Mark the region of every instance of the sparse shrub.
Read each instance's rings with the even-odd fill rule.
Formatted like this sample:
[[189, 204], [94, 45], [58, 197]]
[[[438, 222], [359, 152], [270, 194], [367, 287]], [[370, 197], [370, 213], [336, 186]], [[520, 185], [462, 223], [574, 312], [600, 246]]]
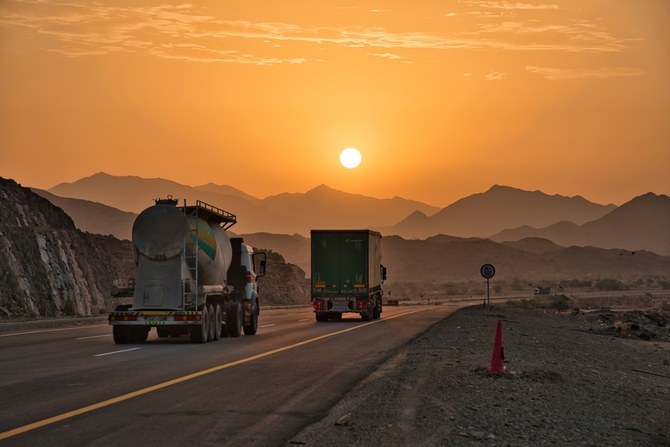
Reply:
[[550, 297], [550, 307], [559, 311], [564, 311], [570, 309], [570, 298], [565, 295], [561, 294], [562, 295], [555, 295]]
[[615, 279], [609, 278], [604, 278], [596, 281], [595, 286], [596, 289], [614, 291], [625, 290], [625, 287], [621, 281]]

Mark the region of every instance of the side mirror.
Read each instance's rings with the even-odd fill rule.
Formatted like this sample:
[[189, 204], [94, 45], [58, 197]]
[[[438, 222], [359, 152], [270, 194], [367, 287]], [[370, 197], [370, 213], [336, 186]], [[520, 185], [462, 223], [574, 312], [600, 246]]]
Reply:
[[264, 276], [266, 273], [266, 260], [261, 260], [259, 266], [259, 276]]
[[385, 281], [387, 278], [387, 270], [385, 266], [381, 265], [381, 271], [382, 281]]

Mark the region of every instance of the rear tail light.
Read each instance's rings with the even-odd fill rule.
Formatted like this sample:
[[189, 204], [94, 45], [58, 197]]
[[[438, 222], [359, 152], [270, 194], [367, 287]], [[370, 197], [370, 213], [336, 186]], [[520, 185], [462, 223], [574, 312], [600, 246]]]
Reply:
[[324, 308], [324, 304], [322, 300], [315, 300], [313, 303], [313, 305], [315, 310], [323, 310]]
[[109, 318], [110, 321], [137, 321], [137, 315], [110, 315]]
[[197, 314], [198, 315], [175, 315], [174, 318], [175, 321], [200, 321], [201, 319], [201, 315]]

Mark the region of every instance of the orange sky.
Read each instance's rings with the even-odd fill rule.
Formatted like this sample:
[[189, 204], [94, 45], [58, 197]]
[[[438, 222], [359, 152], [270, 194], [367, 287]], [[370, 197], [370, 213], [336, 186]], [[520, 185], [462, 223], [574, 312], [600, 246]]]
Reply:
[[[670, 8], [668, 0], [424, 1], [197, 1], [187, 4], [180, 1], [85, 1], [1, 0], [0, 5], [0, 176], [43, 189], [102, 171], [112, 174], [167, 178], [193, 186], [210, 182], [228, 184], [260, 197], [287, 191], [302, 192], [323, 183], [344, 191], [383, 198], [397, 195], [441, 206], [499, 184], [563, 195], [581, 195], [594, 202], [619, 204], [648, 191], [670, 195]], [[359, 147], [364, 159], [359, 168], [350, 171], [338, 165], [339, 152], [347, 146]]]

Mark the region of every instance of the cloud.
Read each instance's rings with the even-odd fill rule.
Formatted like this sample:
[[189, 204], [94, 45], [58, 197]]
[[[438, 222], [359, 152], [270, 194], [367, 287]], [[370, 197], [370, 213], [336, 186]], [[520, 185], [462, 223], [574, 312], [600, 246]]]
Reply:
[[489, 72], [484, 78], [488, 81], [494, 81], [503, 80], [506, 74], [507, 73], [495, 72]]
[[532, 73], [540, 75], [549, 80], [555, 81], [559, 80], [592, 79], [598, 79], [618, 77], [638, 76], [646, 74], [643, 70], [632, 68], [612, 68], [590, 69], [567, 69], [543, 67], [531, 66], [526, 66], [526, 69]]
[[[409, 60], [396, 55], [397, 50], [461, 50], [587, 52], [619, 52], [627, 48], [628, 41], [616, 38], [606, 31], [587, 21], [560, 25], [529, 24], [515, 21], [471, 25], [470, 29], [458, 32], [431, 33], [414, 31], [396, 32], [380, 27], [345, 26], [339, 27], [302, 26], [294, 23], [278, 22], [255, 22], [244, 20], [229, 20], [209, 14], [202, 9], [189, 4], [145, 6], [109, 6], [98, 2], [45, 4], [38, 0], [15, 0], [4, 3], [13, 7], [0, 9], [0, 28], [23, 29], [48, 39], [45, 49], [72, 57], [106, 54], [116, 52], [144, 52], [158, 57], [194, 61], [268, 65], [305, 63], [310, 62], [303, 52], [305, 46], [290, 44], [329, 45], [352, 48], [367, 48], [369, 55], [404, 62]], [[534, 5], [518, 2], [472, 1], [467, 4], [489, 9], [554, 9], [552, 4]]]

